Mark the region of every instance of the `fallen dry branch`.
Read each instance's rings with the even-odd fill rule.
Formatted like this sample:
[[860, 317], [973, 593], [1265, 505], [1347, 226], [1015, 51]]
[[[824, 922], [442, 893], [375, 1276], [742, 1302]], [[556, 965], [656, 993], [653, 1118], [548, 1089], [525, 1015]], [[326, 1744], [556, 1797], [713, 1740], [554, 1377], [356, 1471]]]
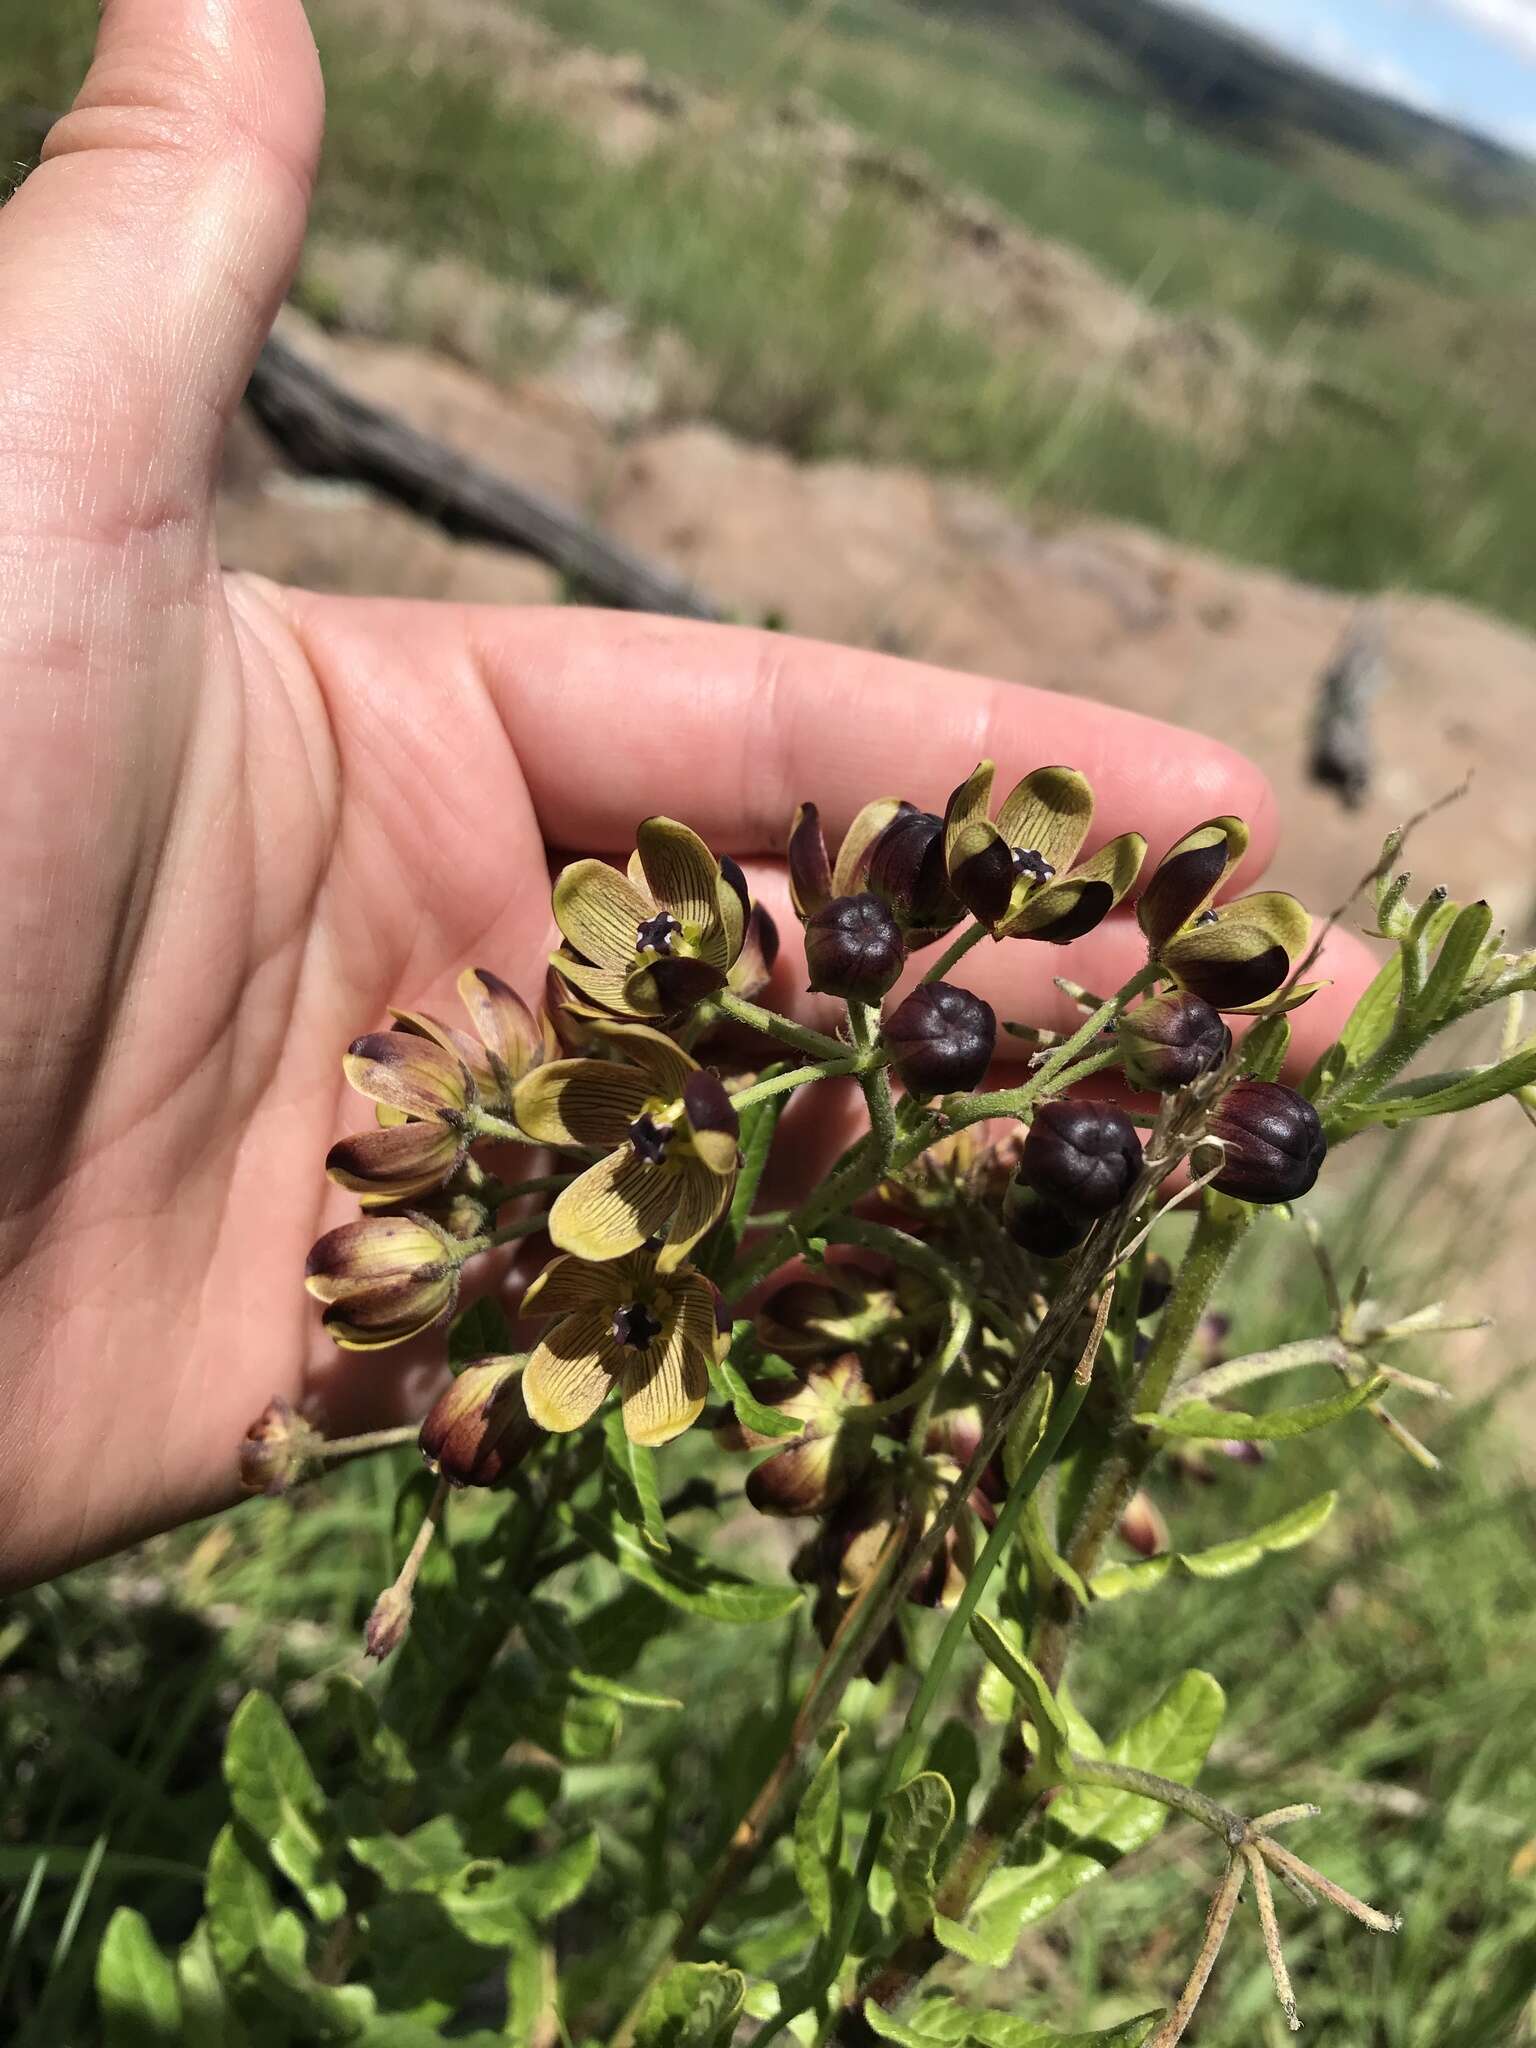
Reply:
[[630, 551], [572, 510], [518, 484], [359, 398], [283, 341], [272, 336], [263, 350], [245, 395], [250, 408], [290, 462], [310, 474], [361, 482], [457, 537], [483, 541], [533, 554], [561, 571], [585, 599], [625, 608], [707, 619], [720, 619], [721, 611], [692, 586]]

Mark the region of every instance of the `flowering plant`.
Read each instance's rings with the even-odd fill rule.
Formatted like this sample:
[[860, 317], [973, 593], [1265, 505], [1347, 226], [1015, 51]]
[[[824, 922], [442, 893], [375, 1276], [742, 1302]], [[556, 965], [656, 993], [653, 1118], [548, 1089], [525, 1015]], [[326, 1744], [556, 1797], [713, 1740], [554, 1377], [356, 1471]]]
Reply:
[[[377, 1127], [334, 1148], [327, 1170], [364, 1208], [314, 1246], [307, 1281], [338, 1344], [368, 1351], [444, 1329], [453, 1376], [418, 1427], [425, 1470], [402, 1493], [401, 1565], [365, 1630], [383, 1683], [347, 1696], [355, 1784], [333, 1803], [269, 1702], [247, 1702], [230, 1737], [234, 1825], [209, 1902], [212, 1966], [246, 2018], [274, 2003], [329, 2016], [330, 2038], [424, 2039], [463, 2014], [488, 1949], [508, 1960], [497, 2040], [602, 2028], [615, 2048], [714, 2048], [750, 2021], [752, 2042], [1063, 2044], [1068, 2039], [928, 1984], [936, 1963], [1003, 1966], [1025, 1927], [1181, 1813], [1216, 1837], [1217, 1880], [1201, 1949], [1169, 2002], [1090, 2038], [1115, 2048], [1172, 2048], [1186, 2030], [1246, 1885], [1251, 1890], [1282, 2011], [1298, 2024], [1272, 1884], [1387, 1933], [1396, 1923], [1304, 1862], [1280, 1837], [1315, 1807], [1235, 1813], [1195, 1788], [1224, 1703], [1204, 1672], [1173, 1673], [1161, 1703], [1107, 1744], [1065, 1687], [1077, 1626], [1096, 1604], [1257, 1563], [1314, 1535], [1334, 1505], [1325, 1494], [1209, 1553], [1178, 1553], [1155, 1495], [1164, 1469], [1222, 1449], [1241, 1459], [1368, 1416], [1419, 1462], [1434, 1462], [1396, 1405], [1440, 1390], [1394, 1362], [1404, 1341], [1469, 1325], [1437, 1304], [1398, 1314], [1340, 1286], [1306, 1201], [1334, 1151], [1359, 1134], [1512, 1096], [1536, 1118], [1536, 1042], [1519, 1029], [1536, 955], [1506, 952], [1486, 904], [1409, 903], [1395, 835], [1369, 881], [1388, 960], [1311, 1073], [1281, 1078], [1319, 943], [1302, 905], [1276, 891], [1222, 902], [1248, 837], [1233, 817], [1196, 824], [1146, 876], [1144, 840], [1128, 833], [1090, 854], [1093, 791], [1075, 770], [1038, 767], [991, 813], [992, 763], [981, 763], [938, 816], [892, 798], [865, 806], [832, 856], [810, 802], [791, 823], [786, 857], [813, 987], [845, 1006], [835, 1034], [766, 1003], [778, 942], [739, 869], [674, 820], [646, 820], [628, 873], [580, 860], [553, 887], [560, 935], [541, 1018], [485, 969], [461, 980], [472, 1033], [409, 1012], [350, 1047], [346, 1075], [378, 1107]], [[761, 1715], [767, 1655], [743, 1673], [742, 1699], [659, 1699], [628, 1674], [666, 1618], [750, 1632], [803, 1611], [821, 1651], [690, 1900], [624, 1945], [622, 1972], [556, 1986], [548, 1926], [593, 1880], [605, 1834], [564, 1827], [519, 1773], [577, 1771], [612, 1752], [623, 1711]], [[1000, 1020], [956, 975], [975, 946], [1078, 939], [1137, 891], [1146, 962], [1108, 997], [1073, 988], [1080, 1021], [1055, 1035], [1002, 1021], [1029, 1048], [1026, 1077], [991, 1086]], [[1211, 1354], [1210, 1304], [1238, 1247], [1294, 1225], [1313, 1239], [1333, 1319], [1314, 1339], [1232, 1359]], [[782, 1115], [812, 1116], [853, 1083], [866, 1112], [853, 1142], [793, 1208], [767, 1196]], [[240, 1447], [245, 1483], [276, 1491], [404, 1433], [325, 1443], [307, 1420], [275, 1402]], [[1507, 1013], [1501, 1054], [1489, 1064], [1401, 1078], [1435, 1035], [1495, 1005]], [[762, 1517], [750, 1576], [681, 1532], [735, 1496]], [[986, 1765], [964, 1773], [933, 1736], [934, 1707], [955, 1697], [1002, 1734]], [[389, 1929], [431, 1950], [400, 1993]], [[1330, 1376], [1324, 1392], [1252, 1403], [1307, 1370]], [[534, 1812], [512, 1856], [492, 1818]], [[269, 1865], [305, 1909], [274, 1902]]]

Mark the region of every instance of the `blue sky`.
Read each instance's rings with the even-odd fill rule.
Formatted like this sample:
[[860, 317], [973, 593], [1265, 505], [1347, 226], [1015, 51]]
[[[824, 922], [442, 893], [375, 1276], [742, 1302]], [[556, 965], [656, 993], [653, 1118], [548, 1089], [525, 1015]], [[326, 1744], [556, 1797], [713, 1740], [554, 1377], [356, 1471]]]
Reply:
[[1235, 22], [1315, 64], [1504, 139], [1536, 155], [1536, 0], [1183, 0]]

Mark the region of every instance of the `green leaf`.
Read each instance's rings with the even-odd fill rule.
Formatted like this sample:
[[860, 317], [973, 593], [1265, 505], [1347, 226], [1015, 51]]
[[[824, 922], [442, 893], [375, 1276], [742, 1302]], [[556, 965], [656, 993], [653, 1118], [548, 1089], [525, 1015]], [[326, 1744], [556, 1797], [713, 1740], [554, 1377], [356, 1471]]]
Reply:
[[357, 1861], [374, 1872], [389, 1891], [439, 1892], [472, 1861], [457, 1822], [449, 1815], [438, 1815], [408, 1834], [349, 1838], [347, 1846]]
[[1054, 1383], [1043, 1374], [1036, 1385], [1022, 1402], [1009, 1426], [1003, 1442], [1002, 1452], [1005, 1480], [1011, 1489], [1046, 1434], [1054, 1399]]
[[1000, 2010], [972, 2008], [942, 1994], [924, 1998], [903, 2023], [867, 1999], [863, 2011], [874, 2034], [903, 2048], [965, 2048], [965, 2044], [979, 2044], [979, 2048], [1140, 2048], [1162, 2016], [1161, 2011], [1147, 2014], [1100, 2032], [1063, 2034]]
[[524, 1921], [508, 1943], [507, 1990], [507, 2011], [503, 2039], [515, 2048], [529, 2048], [539, 2035], [552, 2006], [554, 1986], [553, 1955], [531, 1926]]
[[207, 1922], [201, 1920], [177, 1956], [176, 1974], [181, 2003], [181, 2048], [244, 2048], [249, 2038], [231, 2003], [222, 1978]]
[[1337, 1491], [1328, 1491], [1303, 1504], [1291, 1513], [1229, 1542], [1196, 1553], [1170, 1553], [1135, 1562], [1109, 1566], [1095, 1577], [1090, 1587], [1094, 1599], [1111, 1600], [1129, 1592], [1145, 1590], [1161, 1582], [1175, 1568], [1198, 1578], [1224, 1578], [1253, 1566], [1266, 1554], [1288, 1551], [1310, 1539], [1327, 1522], [1338, 1501]]
[[1414, 1008], [1415, 1018], [1426, 1025], [1443, 1017], [1460, 996], [1481, 955], [1493, 925], [1492, 911], [1486, 901], [1479, 900], [1457, 910]]
[[[740, 1165], [728, 1219], [718, 1234], [718, 1251], [711, 1263], [713, 1272], [722, 1273], [731, 1261], [744, 1235], [769, 1157], [779, 1120], [792, 1097], [788, 1091], [754, 1103], [741, 1113], [739, 1140]], [[782, 1059], [764, 1068], [758, 1079], [766, 1079], [787, 1071], [793, 1063]]]
[[109, 1921], [97, 1956], [96, 1985], [106, 2048], [177, 2048], [182, 2041], [181, 2004], [174, 1966], [159, 1948], [144, 1917], [132, 1908], [120, 1906]]
[[485, 1296], [463, 1309], [452, 1321], [448, 1341], [448, 1364], [455, 1374], [468, 1364], [482, 1358], [507, 1355], [515, 1350], [512, 1327], [501, 1303], [492, 1296]]
[[243, 1699], [230, 1725], [224, 1757], [224, 1773], [235, 1815], [265, 1844], [275, 1866], [298, 1888], [313, 1913], [324, 1922], [336, 1919], [345, 1908], [345, 1895], [332, 1874], [334, 1847], [327, 1801], [296, 1738], [272, 1698], [256, 1691]]
[[1032, 1777], [1038, 1775], [1042, 1785], [1064, 1783], [1071, 1775], [1070, 1736], [1066, 1718], [1044, 1676], [987, 1616], [973, 1615], [970, 1630], [988, 1659], [999, 1670], [1016, 1692], [1038, 1738], [1039, 1760]]
[[227, 1977], [235, 1975], [259, 1947], [278, 1910], [265, 1873], [247, 1853], [236, 1827], [226, 1824], [213, 1844], [207, 1871], [204, 1898], [210, 1942], [219, 1967]]
[[650, 1552], [617, 1516], [603, 1517], [567, 1502], [560, 1505], [560, 1516], [601, 1555], [674, 1606], [705, 1619], [741, 1624], [777, 1619], [801, 1602], [801, 1589], [793, 1584], [769, 1585], [744, 1577], [674, 1538], [665, 1557]]
[[683, 1703], [676, 1698], [652, 1693], [609, 1676], [580, 1668], [581, 1645], [561, 1610], [552, 1603], [516, 1597], [516, 1607], [525, 1638], [535, 1655], [568, 1685], [581, 1692], [636, 1708], [679, 1711]]
[[474, 1941], [505, 1948], [518, 1939], [524, 1921], [549, 1921], [581, 1897], [599, 1865], [600, 1839], [595, 1829], [573, 1839], [559, 1850], [527, 1864], [513, 1866], [482, 1859], [462, 1870], [441, 1894], [442, 1904], [457, 1928]]
[[717, 1964], [682, 1964], [676, 1965], [645, 2000], [636, 2028], [636, 2048], [723, 2048], [735, 2027], [745, 1999], [746, 1982], [742, 1972]]
[[838, 1724], [832, 1733], [823, 1757], [802, 1801], [795, 1820], [793, 1849], [796, 1878], [817, 1929], [824, 1934], [830, 1931], [833, 1914], [833, 1875], [840, 1863], [842, 1851], [842, 1824], [839, 1755], [848, 1732], [846, 1724]]
[[375, 1994], [363, 1986], [331, 1986], [316, 1979], [308, 1968], [306, 1928], [297, 1916], [285, 1910], [278, 1913], [264, 1935], [259, 1952], [264, 1991], [303, 2028], [303, 2039], [325, 2042], [356, 2040], [376, 2013]]
[[[799, 1434], [805, 1426], [801, 1420], [778, 1412], [756, 1399], [729, 1355], [710, 1369], [717, 1392], [730, 1403], [741, 1425], [764, 1436], [777, 1438]], [[753, 1326], [747, 1322], [738, 1322], [733, 1328], [733, 1352], [737, 1334], [743, 1332], [755, 1337]]]
[[936, 1859], [956, 1814], [955, 1792], [943, 1776], [932, 1770], [921, 1772], [899, 1787], [889, 1802], [887, 1850], [900, 1920], [907, 1933], [921, 1932], [931, 1916], [936, 1885]]
[[[969, 1917], [962, 1923], [937, 1916], [934, 1929], [944, 1946], [972, 1961], [997, 1969], [1009, 1961], [1021, 1932], [1050, 1913], [1076, 1891], [1104, 1874], [1117, 1860], [1153, 1840], [1167, 1821], [1167, 1808], [1109, 1787], [1070, 1785], [1051, 1805], [1042, 1823], [1024, 1834], [1021, 1847], [1029, 1860], [1006, 1863], [988, 1878]], [[1190, 1670], [1174, 1683], [1149, 1713], [1106, 1748], [1107, 1758], [1187, 1784], [1194, 1782], [1220, 1724], [1226, 1701], [1219, 1685], [1206, 1673]]]
[[1328, 1119], [1328, 1130], [1346, 1136], [1377, 1121], [1391, 1126], [1440, 1115], [1455, 1114], [1514, 1093], [1536, 1081], [1536, 1039], [1502, 1061], [1449, 1074], [1432, 1075], [1408, 1082], [1358, 1106], [1347, 1106]]
[[662, 1510], [654, 1453], [646, 1447], [632, 1443], [625, 1430], [621, 1411], [612, 1408], [603, 1418], [607, 1466], [612, 1482], [612, 1500], [625, 1521], [640, 1531], [643, 1539], [654, 1551], [667, 1552], [671, 1547]]
[[1289, 1053], [1292, 1031], [1290, 1018], [1284, 1014], [1261, 1019], [1249, 1032], [1242, 1045], [1242, 1067], [1244, 1074], [1255, 1079], [1272, 1081], [1278, 1079]]
[[406, 1791], [416, 1784], [416, 1771], [407, 1745], [397, 1731], [384, 1723], [374, 1696], [350, 1675], [336, 1675], [330, 1683], [327, 1703], [355, 1758], [353, 1768], [360, 1783], [377, 1792]]
[[1252, 1441], [1282, 1441], [1298, 1437], [1338, 1422], [1380, 1396], [1390, 1382], [1382, 1375], [1356, 1386], [1346, 1387], [1337, 1394], [1308, 1403], [1258, 1414], [1217, 1408], [1207, 1403], [1192, 1401], [1165, 1413], [1138, 1414], [1133, 1419], [1139, 1424], [1176, 1438]]

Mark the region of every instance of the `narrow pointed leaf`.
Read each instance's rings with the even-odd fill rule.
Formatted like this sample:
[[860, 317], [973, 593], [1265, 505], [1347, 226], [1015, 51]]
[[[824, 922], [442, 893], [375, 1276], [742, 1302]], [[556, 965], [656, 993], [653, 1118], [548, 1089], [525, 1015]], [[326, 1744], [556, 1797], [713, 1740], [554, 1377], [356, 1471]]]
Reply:
[[614, 1504], [625, 1520], [640, 1533], [645, 1543], [654, 1551], [665, 1552], [671, 1548], [662, 1509], [654, 1452], [628, 1438], [621, 1412], [612, 1409], [603, 1419], [606, 1456]]
[[834, 1898], [833, 1879], [841, 1858], [843, 1838], [839, 1755], [848, 1732], [846, 1725], [838, 1724], [796, 1815], [793, 1848], [796, 1879], [814, 1923], [823, 1935], [831, 1932]]
[[1094, 1577], [1090, 1590], [1096, 1600], [1112, 1600], [1130, 1592], [1146, 1590], [1160, 1583], [1175, 1569], [1199, 1578], [1224, 1578], [1253, 1566], [1264, 1556], [1297, 1547], [1315, 1535], [1329, 1519], [1338, 1500], [1337, 1491], [1329, 1491], [1307, 1502], [1289, 1514], [1229, 1542], [1196, 1553], [1170, 1553], [1137, 1562], [1111, 1565]]
[[708, 1619], [740, 1624], [772, 1620], [790, 1611], [803, 1598], [800, 1587], [790, 1584], [772, 1585], [756, 1581], [719, 1564], [674, 1537], [666, 1555], [654, 1553], [615, 1515], [603, 1516], [563, 1502], [557, 1512], [594, 1549], [628, 1575], [676, 1607]]
[[1166, 1413], [1139, 1414], [1133, 1418], [1137, 1423], [1171, 1437], [1257, 1442], [1290, 1440], [1338, 1422], [1380, 1396], [1390, 1383], [1382, 1375], [1314, 1402], [1255, 1415], [1194, 1401]]

